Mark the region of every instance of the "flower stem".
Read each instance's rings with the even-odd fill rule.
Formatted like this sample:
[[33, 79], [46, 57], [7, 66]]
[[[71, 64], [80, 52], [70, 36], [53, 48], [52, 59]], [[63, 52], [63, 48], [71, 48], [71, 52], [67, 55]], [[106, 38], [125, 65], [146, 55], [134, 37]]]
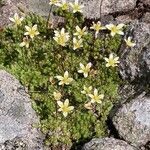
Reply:
[[53, 5], [50, 7], [48, 18], [47, 21], [46, 26], [48, 29], [49, 22], [51, 15], [51, 13]]

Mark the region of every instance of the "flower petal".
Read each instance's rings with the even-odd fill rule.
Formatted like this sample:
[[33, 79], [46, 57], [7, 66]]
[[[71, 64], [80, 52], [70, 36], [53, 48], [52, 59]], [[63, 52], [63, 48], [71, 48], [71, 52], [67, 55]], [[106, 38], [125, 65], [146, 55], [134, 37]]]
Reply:
[[109, 56], [109, 60], [113, 59], [114, 57], [112, 52]]
[[68, 113], [69, 112], [63, 112], [64, 117], [67, 117]]
[[104, 94], [100, 94], [98, 97], [100, 98], [98, 99], [103, 99], [104, 98]]
[[92, 65], [92, 64], [93, 63], [89, 62], [86, 67], [88, 69], [90, 69]]
[[96, 89], [94, 89], [94, 95], [97, 96], [98, 94], [98, 90]]
[[63, 85], [64, 83], [65, 82], [61, 81], [60, 80], [59, 85]]
[[72, 111], [74, 108], [74, 106], [70, 106], [68, 107], [69, 111]]
[[107, 27], [106, 28], [110, 30], [115, 26], [113, 24], [109, 24], [105, 26]]
[[32, 28], [32, 30], [37, 30], [37, 25], [35, 24]]
[[123, 35], [124, 35], [124, 32], [122, 31], [118, 31], [118, 34]]
[[10, 21], [15, 22], [14, 18], [9, 18]]
[[68, 78], [69, 74], [68, 71], [65, 71], [64, 76], [64, 78]]
[[28, 26], [25, 26], [25, 28], [28, 32], [29, 31], [32, 29]]
[[87, 78], [88, 77], [88, 73], [84, 73], [84, 77]]
[[81, 63], [80, 62], [80, 66], [83, 71], [85, 68], [85, 66]]
[[110, 33], [113, 38], [116, 34], [116, 32], [111, 31], [111, 33]]
[[122, 23], [118, 25], [117, 24], [117, 29], [121, 29], [126, 25]]
[[63, 102], [59, 101], [57, 101], [57, 103], [59, 107], [63, 107]]
[[69, 85], [73, 80], [73, 78], [68, 78], [67, 81]]
[[92, 98], [94, 97], [93, 94], [88, 94], [89, 97]]
[[78, 73], [83, 73], [83, 70], [78, 70]]
[[64, 106], [67, 107], [69, 106], [69, 99], [66, 99], [64, 103]]

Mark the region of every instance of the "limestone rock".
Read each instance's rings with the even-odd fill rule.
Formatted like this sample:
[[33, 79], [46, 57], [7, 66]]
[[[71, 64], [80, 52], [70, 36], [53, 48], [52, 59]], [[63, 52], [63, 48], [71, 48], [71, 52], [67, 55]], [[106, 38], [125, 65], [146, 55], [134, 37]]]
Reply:
[[[39, 121], [34, 110], [32, 109], [31, 104], [31, 100], [24, 90], [24, 89], [21, 85], [18, 80], [16, 80], [13, 76], [6, 72], [2, 70], [0, 70], [0, 143], [1, 143], [15, 143], [11, 141], [16, 138], [22, 140], [24, 145], [26, 145], [27, 149], [30, 150], [42, 150], [42, 143], [43, 137], [41, 133], [35, 128], [32, 127], [33, 124], [38, 123], [39, 123]], [[4, 150], [8, 149], [7, 148], [6, 146]], [[13, 144], [12, 147], [14, 146]]]
[[113, 117], [113, 122], [119, 134], [125, 141], [129, 142], [133, 145], [137, 147], [139, 147], [147, 144], [150, 140], [150, 97], [141, 95], [143, 96], [139, 96], [131, 101], [131, 102], [124, 104], [117, 112], [114, 118]]
[[124, 141], [112, 138], [104, 138], [100, 139], [93, 139], [88, 143], [83, 146], [82, 150], [136, 150], [136, 148], [135, 148], [132, 146], [131, 146]]
[[135, 21], [136, 22], [132, 22], [127, 28], [128, 31], [124, 32], [126, 33], [125, 39], [126, 38], [130, 36], [133, 37], [133, 41], [137, 42], [136, 43], [136, 46], [131, 48], [127, 46], [126, 47], [125, 41], [120, 50], [120, 73], [123, 79], [125, 79], [131, 81], [138, 82], [144, 84], [144, 81], [146, 85], [150, 84], [150, 24], [142, 23]]

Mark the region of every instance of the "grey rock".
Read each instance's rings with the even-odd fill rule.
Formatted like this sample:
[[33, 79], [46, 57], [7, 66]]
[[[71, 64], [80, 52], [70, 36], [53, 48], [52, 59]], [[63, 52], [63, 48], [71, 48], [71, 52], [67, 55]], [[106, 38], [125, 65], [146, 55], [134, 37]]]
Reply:
[[125, 41], [122, 45], [120, 49], [120, 64], [119, 69], [120, 67], [120, 73], [123, 79], [129, 80], [130, 81], [139, 82], [140, 84], [144, 84], [144, 81], [148, 86], [150, 83], [150, 24], [142, 23], [141, 23], [137, 21], [133, 21], [127, 28], [125, 39], [126, 38], [129, 36], [133, 37], [133, 41], [137, 42], [136, 43], [136, 46], [131, 48], [127, 46], [126, 47]]
[[121, 15], [115, 18], [115, 19], [117, 23], [122, 23], [127, 24], [133, 21], [132, 20], [132, 19], [130, 15]]
[[142, 2], [146, 5], [150, 6], [150, 0], [141, 0], [141, 2]]
[[28, 150], [28, 148], [26, 144], [19, 138], [17, 138], [17, 137], [9, 141], [5, 141], [5, 143], [1, 144], [0, 145], [0, 150]]
[[115, 14], [117, 12], [126, 12], [130, 10], [134, 9], [134, 8], [136, 5], [136, 0], [127, 0], [129, 1], [123, 0], [82, 0], [82, 1], [85, 6], [84, 11], [84, 15], [88, 18], [100, 18], [101, 16], [105, 16], [109, 14]]
[[[83, 4], [85, 6], [83, 9], [83, 13], [85, 17], [91, 19], [100, 18], [104, 18], [108, 15], [109, 17], [111, 14], [115, 14], [117, 12], [126, 12], [131, 10], [135, 8], [137, 0], [127, 0], [129, 1], [123, 0], [79, 0], [79, 2]], [[24, 13], [26, 14], [29, 12], [33, 12], [39, 15], [46, 17], [48, 16], [50, 8], [49, 1], [50, 0], [3, 0], [5, 1], [5, 5], [1, 8], [0, 9], [0, 27], [2, 27], [10, 24], [9, 17], [11, 17], [13, 16], [15, 12], [18, 12], [20, 14]], [[74, 0], [68, 0], [68, 2], [74, 2]], [[52, 14], [51, 17], [51, 18], [55, 18]], [[57, 22], [57, 17], [56, 20]]]
[[[118, 12], [125, 12], [133, 9], [136, 5], [136, 0], [127, 0], [129, 1], [123, 0], [79, 0], [79, 2], [85, 6], [83, 9], [83, 13], [86, 18], [100, 18], [100, 16], [106, 16], [106, 15]], [[28, 0], [29, 2], [29, 10], [44, 16], [48, 16], [49, 8], [50, 6], [48, 5], [49, 1], [50, 0]], [[74, 2], [74, 0], [68, 0], [68, 2]]]
[[82, 150], [136, 150], [136, 148], [135, 148], [132, 146], [131, 146], [124, 141], [112, 138], [106, 138], [98, 139], [100, 138], [96, 138], [94, 139], [93, 139], [88, 143], [83, 146]]
[[129, 142], [133, 145], [137, 147], [139, 147], [147, 144], [150, 140], [150, 97], [141, 95], [139, 96], [131, 101], [131, 102], [124, 104], [117, 112], [114, 118], [113, 117], [113, 122], [119, 134], [125, 141]]
[[[42, 150], [42, 143], [43, 137], [41, 133], [37, 129], [32, 127], [34, 124], [39, 123], [39, 120], [31, 106], [31, 100], [27, 94], [26, 93], [22, 85], [11, 75], [5, 71], [1, 70], [0, 71], [0, 143], [4, 143], [9, 140], [11, 144], [11, 140], [17, 138], [21, 139], [26, 146], [27, 146], [28, 150]], [[5, 149], [7, 149], [6, 146]]]
[[142, 22], [149, 23], [150, 25], [150, 12], [147, 12], [147, 14], [146, 12], [142, 18]]
[[18, 14], [22, 15], [25, 10], [27, 7], [27, 0], [3, 0], [3, 4], [4, 5], [0, 6], [0, 28], [2, 28], [2, 27], [10, 24], [11, 23], [9, 19], [11, 17], [13, 17], [14, 13], [18, 13]]

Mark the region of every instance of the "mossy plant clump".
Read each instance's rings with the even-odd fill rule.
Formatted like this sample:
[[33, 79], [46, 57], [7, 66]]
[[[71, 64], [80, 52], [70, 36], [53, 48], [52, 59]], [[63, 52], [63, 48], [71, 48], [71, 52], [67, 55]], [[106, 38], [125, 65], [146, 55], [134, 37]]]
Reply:
[[[16, 26], [7, 27], [4, 31], [0, 33], [0, 65], [7, 70], [16, 76], [27, 89], [33, 100], [33, 106], [39, 115], [41, 121], [39, 125], [37, 125], [46, 136], [45, 144], [55, 146], [64, 144], [70, 146], [75, 142], [78, 142], [95, 137], [100, 137], [107, 136], [109, 133], [106, 123], [110, 110], [117, 101], [118, 97], [117, 91], [120, 81], [117, 70], [116, 63], [113, 67], [113, 62], [110, 62], [110, 67], [106, 61], [110, 54], [116, 54], [121, 42], [121, 36], [119, 35], [111, 36], [109, 31], [105, 29], [96, 34], [90, 27], [86, 27], [86, 34], [81, 37], [75, 33], [77, 32], [76, 26], [84, 29], [85, 21], [81, 13], [73, 13], [59, 8], [53, 13], [65, 17], [65, 22], [57, 27], [53, 27], [47, 24], [47, 20], [38, 16], [31, 14], [25, 17], [23, 21]], [[75, 45], [74, 37], [78, 40], [82, 39], [81, 43], [77, 43], [80, 45]], [[32, 26], [34, 26], [35, 32], [29, 33]], [[62, 31], [61, 35], [58, 34]]]
[[1, 7], [5, 4], [4, 1], [5, 0], [0, 0], [0, 7]]

